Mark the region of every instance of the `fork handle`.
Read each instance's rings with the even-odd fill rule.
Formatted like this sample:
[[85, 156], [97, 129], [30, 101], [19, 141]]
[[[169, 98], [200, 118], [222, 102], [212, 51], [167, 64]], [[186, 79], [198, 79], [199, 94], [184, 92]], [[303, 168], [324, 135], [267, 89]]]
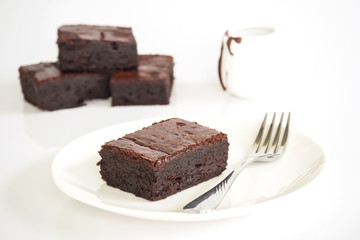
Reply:
[[210, 212], [216, 208], [221, 203], [232, 184], [239, 174], [250, 164], [256, 159], [253, 157], [249, 157], [244, 161], [235, 167], [233, 171], [232, 171], [220, 182], [212, 188], [189, 203], [183, 207], [183, 210], [188, 213], [205, 213]]

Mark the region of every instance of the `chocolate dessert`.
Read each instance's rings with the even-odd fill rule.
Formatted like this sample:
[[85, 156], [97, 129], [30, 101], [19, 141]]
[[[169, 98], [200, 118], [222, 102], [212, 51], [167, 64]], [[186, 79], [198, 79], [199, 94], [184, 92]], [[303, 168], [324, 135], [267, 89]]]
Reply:
[[20, 78], [22, 90], [25, 100], [42, 109], [47, 110], [54, 110], [77, 107], [83, 105], [85, 100], [97, 98], [107, 98], [110, 96], [108, 83], [110, 78], [110, 75], [102, 73], [83, 73], [79, 74], [75, 73], [61, 73], [56, 63], [41, 63], [32, 65], [22, 66], [19, 68]]
[[137, 45], [131, 28], [105, 26], [83, 25], [63, 25], [58, 30], [58, 38], [57, 42], [59, 49], [59, 56], [58, 58], [61, 71], [68, 72], [112, 72], [129, 69], [136, 68], [138, 64]]
[[191, 122], [177, 118], [173, 118], [156, 123], [118, 139], [110, 141], [104, 144], [99, 152], [102, 159], [96, 164], [100, 166], [100, 173], [103, 179], [108, 185], [136, 195], [137, 196], [153, 201], [162, 199], [221, 174], [226, 169], [228, 154], [228, 144], [227, 135], [216, 130], [200, 125], [195, 122]]
[[137, 70], [116, 72], [111, 78], [110, 83], [110, 89], [112, 97], [112, 106], [121, 105], [139, 105], [162, 104], [169, 104], [169, 98], [171, 93], [173, 82], [173, 67], [174, 65], [172, 56], [158, 55], [139, 55], [139, 65]]

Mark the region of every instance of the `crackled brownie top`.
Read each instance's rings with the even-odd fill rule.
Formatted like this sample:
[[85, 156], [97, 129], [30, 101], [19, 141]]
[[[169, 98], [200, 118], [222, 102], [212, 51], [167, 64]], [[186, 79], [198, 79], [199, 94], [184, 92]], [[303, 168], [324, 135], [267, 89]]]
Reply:
[[51, 63], [47, 62], [45, 63], [40, 63], [31, 65], [23, 66], [20, 67], [20, 71], [27, 74], [31, 76], [38, 82], [42, 82], [42, 81], [50, 79], [55, 78], [61, 75], [61, 73], [59, 69], [58, 68], [56, 63]]
[[112, 77], [112, 81], [124, 81], [125, 79], [128, 81], [137, 81], [141, 80], [152, 81], [164, 80], [169, 79], [173, 66], [173, 57], [165, 55], [139, 55], [139, 65], [137, 70], [129, 71], [120, 71], [115, 73]]
[[101, 41], [122, 43], [131, 44], [135, 44], [135, 39], [132, 33], [132, 29], [124, 27], [103, 26], [87, 25], [63, 25], [58, 30], [58, 38], [57, 43], [69, 42], [90, 41]]
[[141, 71], [156, 72], [167, 72], [171, 70], [173, 66], [173, 57], [165, 55], [140, 55], [139, 58], [139, 68], [137, 68]]
[[108, 142], [103, 146], [110, 146], [119, 149], [136, 157], [135, 162], [144, 159], [149, 163], [154, 166], [158, 165], [168, 159], [170, 159], [179, 153], [184, 152], [188, 149], [198, 146], [204, 146], [219, 141], [227, 140], [227, 135], [216, 130], [200, 125], [195, 122], [191, 122], [177, 118], [173, 118], [159, 122], [135, 132], [126, 135], [122, 138]]

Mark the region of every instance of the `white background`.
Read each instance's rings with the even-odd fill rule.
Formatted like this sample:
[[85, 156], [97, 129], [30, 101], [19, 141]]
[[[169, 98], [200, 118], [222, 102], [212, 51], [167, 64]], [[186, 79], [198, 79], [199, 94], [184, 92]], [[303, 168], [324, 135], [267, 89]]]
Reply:
[[[359, 191], [360, 173], [360, 161], [358, 156], [360, 111], [360, 69], [360, 3], [356, 1], [260, 1], [74, 1], [15, 1], [0, 1], [0, 147], [1, 151], [0, 190], [0, 239], [7, 239], [100, 239], [197, 239], [201, 238], [216, 239], [233, 236], [240, 239], [360, 239], [360, 196]], [[280, 207], [244, 217], [218, 221], [191, 223], [160, 222], [125, 217], [87, 206], [64, 195], [52, 182], [50, 170], [52, 160], [61, 147], [73, 139], [91, 131], [116, 123], [168, 114], [177, 115], [194, 113], [240, 115], [261, 119], [265, 111], [291, 111], [293, 115], [292, 128], [310, 137], [321, 145], [326, 153], [327, 163], [319, 177], [302, 189], [287, 196]], [[175, 59], [175, 83], [170, 105], [160, 106], [110, 107], [110, 100], [95, 100], [80, 108], [50, 112], [40, 111], [23, 100], [17, 72], [19, 66], [44, 61], [57, 61], [56, 33], [59, 25], [79, 23], [105, 25], [131, 26], [137, 41], [139, 53], [160, 53], [172, 55]], [[263, 79], [264, 83], [273, 82], [275, 87], [283, 92], [279, 95], [268, 95], [269, 89], [259, 87], [259, 94], [252, 100], [235, 98], [222, 91], [217, 76], [217, 64], [222, 36], [229, 27], [268, 25], [275, 27], [278, 40], [277, 51], [269, 65], [277, 72]]]

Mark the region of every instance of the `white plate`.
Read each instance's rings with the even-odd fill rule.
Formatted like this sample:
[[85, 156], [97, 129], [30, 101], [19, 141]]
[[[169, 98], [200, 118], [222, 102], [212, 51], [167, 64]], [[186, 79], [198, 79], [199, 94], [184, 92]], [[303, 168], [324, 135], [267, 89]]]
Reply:
[[148, 119], [115, 125], [90, 133], [71, 142], [58, 153], [53, 162], [52, 169], [53, 178], [57, 186], [65, 193], [71, 197], [89, 205], [120, 214], [140, 218], [173, 221], [201, 221], [227, 218], [247, 214], [260, 204], [256, 204], [287, 194], [296, 190], [308, 183], [318, 175], [325, 160], [324, 154], [320, 147], [308, 138], [296, 132], [290, 132], [287, 149], [283, 157], [277, 161], [268, 163], [254, 163], [243, 171], [233, 185], [225, 199], [216, 211], [206, 214], [190, 214], [182, 212], [182, 207], [191, 200], [208, 189], [225, 176], [236, 162], [240, 161], [250, 148], [259, 127], [260, 122], [237, 117], [221, 117], [193, 116], [184, 118], [215, 129], [228, 134], [230, 144], [228, 164], [227, 170], [220, 176], [171, 196], [163, 200], [152, 202], [114, 188], [107, 186], [99, 174], [99, 167], [95, 164], [101, 159], [98, 153], [102, 144], [147, 126], [156, 121], [162, 120], [165, 118]]

